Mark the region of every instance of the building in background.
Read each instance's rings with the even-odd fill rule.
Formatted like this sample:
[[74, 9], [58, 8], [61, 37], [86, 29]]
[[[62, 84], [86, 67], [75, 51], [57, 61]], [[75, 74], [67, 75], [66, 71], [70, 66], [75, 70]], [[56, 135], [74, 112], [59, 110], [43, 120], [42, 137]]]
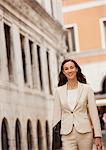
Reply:
[[51, 121], [53, 97], [54, 88], [57, 84], [57, 77], [59, 56], [66, 51], [65, 40], [65, 32], [62, 25], [63, 23], [61, 7], [61, 0], [57, 0], [8, 0], [0, 0], [0, 150], [51, 150]]
[[93, 88], [96, 95], [96, 101], [98, 106], [103, 106], [99, 108], [103, 116], [103, 114], [106, 110], [106, 0], [62, 0], [63, 4], [63, 9], [64, 21], [65, 27], [67, 31], [67, 37], [66, 41], [67, 45], [67, 50], [66, 57], [69, 57], [74, 59], [81, 65], [82, 71], [85, 75], [87, 79], [87, 81], [92, 87]]

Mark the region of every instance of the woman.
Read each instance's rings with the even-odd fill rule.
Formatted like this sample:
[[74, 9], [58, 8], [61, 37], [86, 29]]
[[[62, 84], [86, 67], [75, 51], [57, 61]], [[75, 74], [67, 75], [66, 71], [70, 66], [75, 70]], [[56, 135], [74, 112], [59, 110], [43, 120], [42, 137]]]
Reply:
[[81, 69], [77, 63], [73, 60], [69, 59], [65, 59], [67, 60], [64, 60], [61, 66], [61, 70], [59, 76], [59, 81], [58, 86], [60, 86], [56, 89], [55, 96], [54, 106], [53, 119], [53, 128], [61, 119], [61, 128], [60, 132], [62, 140], [62, 150], [92, 150], [93, 144], [93, 138], [94, 138], [97, 150], [101, 150], [102, 148], [101, 135], [101, 131], [99, 119], [93, 91], [89, 85], [86, 82], [85, 76], [81, 73]]

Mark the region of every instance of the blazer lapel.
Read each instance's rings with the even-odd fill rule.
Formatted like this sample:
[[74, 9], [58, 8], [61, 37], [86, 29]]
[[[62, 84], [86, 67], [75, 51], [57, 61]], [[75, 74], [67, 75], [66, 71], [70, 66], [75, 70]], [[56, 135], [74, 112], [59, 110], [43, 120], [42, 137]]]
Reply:
[[70, 111], [70, 109], [68, 103], [67, 90], [67, 82], [65, 85], [61, 87], [60, 94], [61, 99], [60, 97], [62, 105], [64, 108], [65, 109]]
[[79, 102], [83, 89], [83, 83], [82, 85], [79, 81], [78, 83], [78, 90], [77, 97], [76, 104], [74, 108], [74, 110], [75, 110]]

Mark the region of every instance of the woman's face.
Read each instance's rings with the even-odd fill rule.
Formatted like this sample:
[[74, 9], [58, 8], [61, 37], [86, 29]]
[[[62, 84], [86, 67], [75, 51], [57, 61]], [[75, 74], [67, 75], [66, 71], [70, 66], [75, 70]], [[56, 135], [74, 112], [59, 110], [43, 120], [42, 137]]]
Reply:
[[63, 72], [65, 76], [66, 76], [68, 80], [72, 80], [76, 79], [77, 70], [78, 70], [75, 66], [75, 64], [73, 62], [69, 61], [70, 62], [66, 62], [63, 67]]

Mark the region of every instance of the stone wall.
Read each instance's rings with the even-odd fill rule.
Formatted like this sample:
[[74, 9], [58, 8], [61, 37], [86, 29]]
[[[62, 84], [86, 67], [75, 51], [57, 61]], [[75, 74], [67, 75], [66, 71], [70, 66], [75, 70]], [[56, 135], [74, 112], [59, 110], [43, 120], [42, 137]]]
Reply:
[[52, 18], [38, 2], [30, 0], [1, 0], [0, 3], [0, 61], [0, 111], [0, 140], [0, 149], [6, 149], [15, 150], [17, 146], [17, 148], [24, 150], [30, 149], [37, 150], [41, 150], [51, 149], [51, 126], [53, 98], [54, 88], [56, 87], [57, 83], [58, 64], [57, 55], [64, 53], [66, 48], [64, 40], [65, 32], [61, 24], [57, 21]]

